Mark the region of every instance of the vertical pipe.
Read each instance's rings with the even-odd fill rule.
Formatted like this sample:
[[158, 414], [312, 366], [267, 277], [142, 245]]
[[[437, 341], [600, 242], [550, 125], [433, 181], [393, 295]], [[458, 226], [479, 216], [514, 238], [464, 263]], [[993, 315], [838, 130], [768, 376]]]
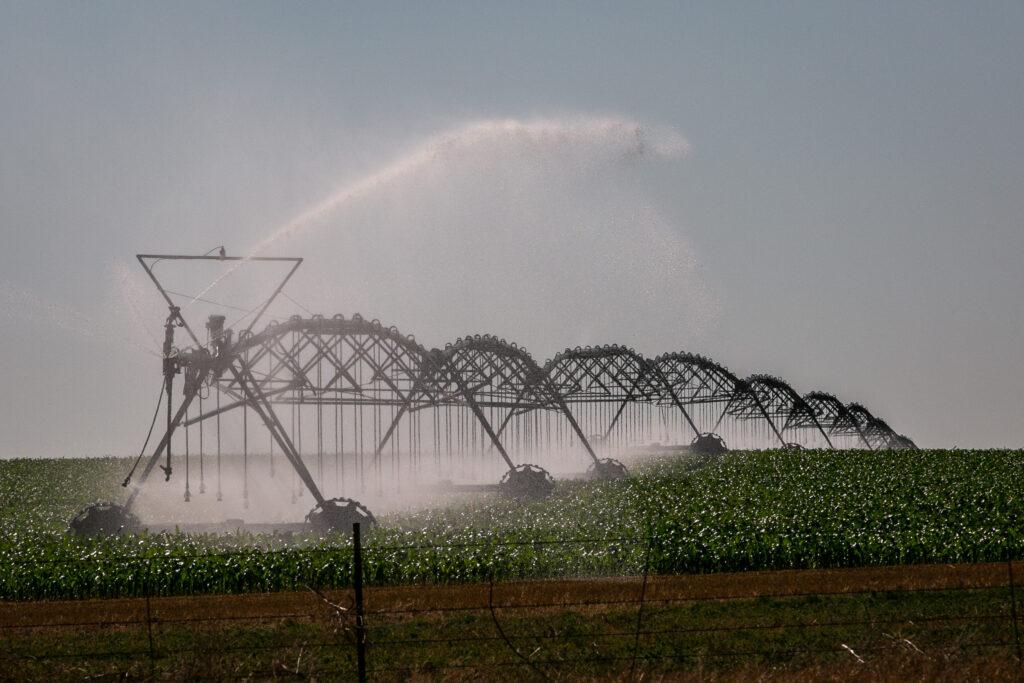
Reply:
[[248, 449], [247, 445], [248, 429], [248, 418], [247, 420], [248, 409], [247, 402], [243, 404], [243, 409], [242, 413], [243, 417], [243, 492], [243, 508], [248, 509], [248, 472], [247, 465]]
[[[274, 448], [274, 437], [272, 432], [269, 435], [269, 471], [271, 479], [275, 477]], [[268, 354], [268, 366], [267, 377], [269, 378], [273, 375], [272, 359], [271, 354]], [[265, 425], [269, 432], [270, 430], [270, 425]]]
[[216, 501], [222, 501], [222, 493], [221, 476], [222, 472], [221, 459], [221, 393], [218, 384], [216, 402], [217, 406], [216, 425], [216, 462], [217, 484]]
[[[204, 495], [205, 491], [204, 470], [204, 424], [205, 420], [201, 420], [199, 424], [199, 454], [200, 476], [200, 484], [199, 493]], [[200, 391], [199, 398], [199, 411], [200, 415], [204, 415], [202, 404], [202, 395]]]
[[[290, 407], [291, 418], [290, 429], [290, 438], [293, 444], [295, 442], [295, 436], [296, 418], [297, 406], [295, 402], [297, 393], [294, 389], [292, 393], [293, 402]], [[297, 496], [296, 473], [294, 467], [291, 470], [291, 501], [293, 504], [296, 502]]]
[[188, 408], [186, 408], [185, 419], [185, 452], [184, 456], [185, 462], [185, 484], [184, 501], [189, 502], [191, 498], [190, 485], [190, 447], [189, 438], [188, 415]]
[[317, 455], [318, 477], [318, 484], [322, 489], [324, 486], [323, 451], [323, 403], [322, 370], [322, 359], [317, 361], [317, 391], [315, 395], [316, 403]]

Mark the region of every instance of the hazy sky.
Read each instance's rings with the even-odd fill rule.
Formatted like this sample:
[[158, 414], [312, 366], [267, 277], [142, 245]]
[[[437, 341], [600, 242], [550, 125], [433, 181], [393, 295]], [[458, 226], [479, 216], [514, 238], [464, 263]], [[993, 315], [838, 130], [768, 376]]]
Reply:
[[1023, 445], [1024, 430], [1024, 3], [572, 3], [344, 4], [0, 2], [0, 375], [6, 383], [0, 408], [0, 456], [130, 453], [144, 437], [159, 376], [159, 360], [146, 353], [160, 317], [132, 263], [135, 252], [203, 252], [221, 243], [240, 254], [340, 189], [363, 188], [269, 251], [308, 258], [292, 295], [312, 310], [380, 317], [433, 346], [469, 332], [491, 331], [526, 344], [541, 361], [566, 345], [624, 341], [649, 354], [684, 349], [710, 354], [738, 373], [779, 373], [801, 392], [822, 388], [867, 407], [924, 446]]

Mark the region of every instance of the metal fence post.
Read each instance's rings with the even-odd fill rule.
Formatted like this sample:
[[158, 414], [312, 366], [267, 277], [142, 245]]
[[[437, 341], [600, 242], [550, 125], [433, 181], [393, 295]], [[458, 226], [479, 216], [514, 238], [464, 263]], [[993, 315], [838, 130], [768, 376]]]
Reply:
[[146, 623], [148, 643], [150, 670], [150, 674], [152, 677], [155, 667], [155, 650], [152, 626], [152, 621], [150, 597], [152, 582], [152, 558], [147, 558], [146, 565], [146, 576], [144, 584], [145, 607]]
[[353, 582], [355, 606], [355, 631], [358, 679], [361, 683], [366, 681], [366, 664], [364, 610], [363, 593], [363, 572], [360, 523], [356, 522], [353, 526]]
[[1017, 657], [1019, 662], [1024, 662], [1024, 657], [1022, 657], [1022, 651], [1020, 637], [1019, 624], [1017, 610], [1017, 602], [1012, 562], [1012, 554], [1007, 561], [1011, 603], [1011, 617], [1013, 621], [1013, 631], [1015, 640]]
[[646, 545], [644, 558], [643, 575], [636, 624], [635, 636], [630, 669], [629, 680], [634, 680], [636, 664], [638, 653], [644, 606], [648, 581], [651, 546], [651, 531], [649, 527], [646, 539]]

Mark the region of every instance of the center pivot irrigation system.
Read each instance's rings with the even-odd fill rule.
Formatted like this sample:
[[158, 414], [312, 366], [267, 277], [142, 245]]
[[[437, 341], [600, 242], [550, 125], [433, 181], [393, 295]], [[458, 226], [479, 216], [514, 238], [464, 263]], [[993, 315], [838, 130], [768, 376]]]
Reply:
[[[813, 392], [802, 397], [780, 378], [760, 374], [741, 379], [713, 360], [689, 353], [668, 353], [651, 360], [621, 345], [566, 349], [541, 367], [524, 348], [489, 335], [470, 335], [440, 349], [426, 349], [411, 336], [359, 316], [297, 316], [253, 330], [302, 263], [302, 258], [225, 256], [222, 248], [219, 255], [140, 255], [136, 257], [168, 306], [163, 344], [161, 402], [166, 404], [164, 432], [139, 473], [135, 467], [122, 484], [132, 489], [125, 504], [97, 503], [84, 509], [71, 522], [72, 531], [83, 534], [108, 533], [141, 528], [132, 510], [150, 474], [158, 467], [170, 481], [175, 454], [186, 463], [184, 501], [191, 500], [190, 459], [210, 457], [205, 444], [215, 443], [218, 468], [225, 421], [232, 414], [241, 432], [242, 496], [248, 504], [250, 456], [264, 458], [273, 477], [275, 453], [284, 457], [293, 472], [292, 502], [306, 490], [316, 503], [305, 522], [318, 531], [349, 530], [353, 522], [375, 523], [369, 510], [353, 498], [324, 494], [331, 486], [338, 492], [401, 485], [402, 475], [420, 483], [426, 470], [474, 480], [502, 477], [495, 488], [514, 498], [535, 498], [549, 495], [555, 483], [547, 468], [589, 465], [586, 478], [611, 479], [627, 476], [626, 466], [610, 455], [689, 451], [712, 456], [727, 451], [726, 439], [735, 447], [903, 449], [915, 446], [859, 404], [845, 405], [829, 393]], [[159, 261], [238, 261], [276, 263], [288, 269], [278, 285], [253, 311], [249, 324], [236, 332], [221, 313], [208, 316], [203, 340], [188, 323], [172, 295], [153, 272]], [[189, 432], [198, 429], [199, 453], [193, 452]], [[187, 349], [175, 345], [179, 332], [187, 336]]]

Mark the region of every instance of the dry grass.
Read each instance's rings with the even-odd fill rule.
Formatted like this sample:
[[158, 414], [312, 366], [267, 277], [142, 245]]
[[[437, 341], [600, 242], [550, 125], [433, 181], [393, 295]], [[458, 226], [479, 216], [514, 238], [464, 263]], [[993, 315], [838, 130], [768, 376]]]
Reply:
[[[488, 584], [367, 588], [366, 605], [371, 626], [371, 666], [379, 680], [516, 680], [545, 677], [554, 680], [722, 681], [1024, 680], [1013, 646], [1005, 592], [1007, 563], [964, 565], [935, 565], [650, 577], [645, 594], [644, 635], [637, 642], [641, 656], [630, 673], [641, 581], [638, 577], [513, 582], [494, 585], [492, 617]], [[309, 592], [152, 598], [16, 603], [0, 603], [0, 679], [76, 680], [91, 676], [139, 679], [190, 680], [200, 675], [218, 679], [303, 678], [326, 680], [351, 677], [353, 663], [351, 591]], [[147, 607], [156, 645], [153, 662], [148, 658]], [[956, 615], [993, 615], [996, 620], [960, 622]], [[495, 637], [498, 620], [516, 648]], [[108, 656], [80, 658], [82, 652], [112, 653]], [[1024, 563], [1016, 563], [1015, 574], [1024, 577]], [[531, 658], [533, 669], [521, 664], [519, 656]]]

